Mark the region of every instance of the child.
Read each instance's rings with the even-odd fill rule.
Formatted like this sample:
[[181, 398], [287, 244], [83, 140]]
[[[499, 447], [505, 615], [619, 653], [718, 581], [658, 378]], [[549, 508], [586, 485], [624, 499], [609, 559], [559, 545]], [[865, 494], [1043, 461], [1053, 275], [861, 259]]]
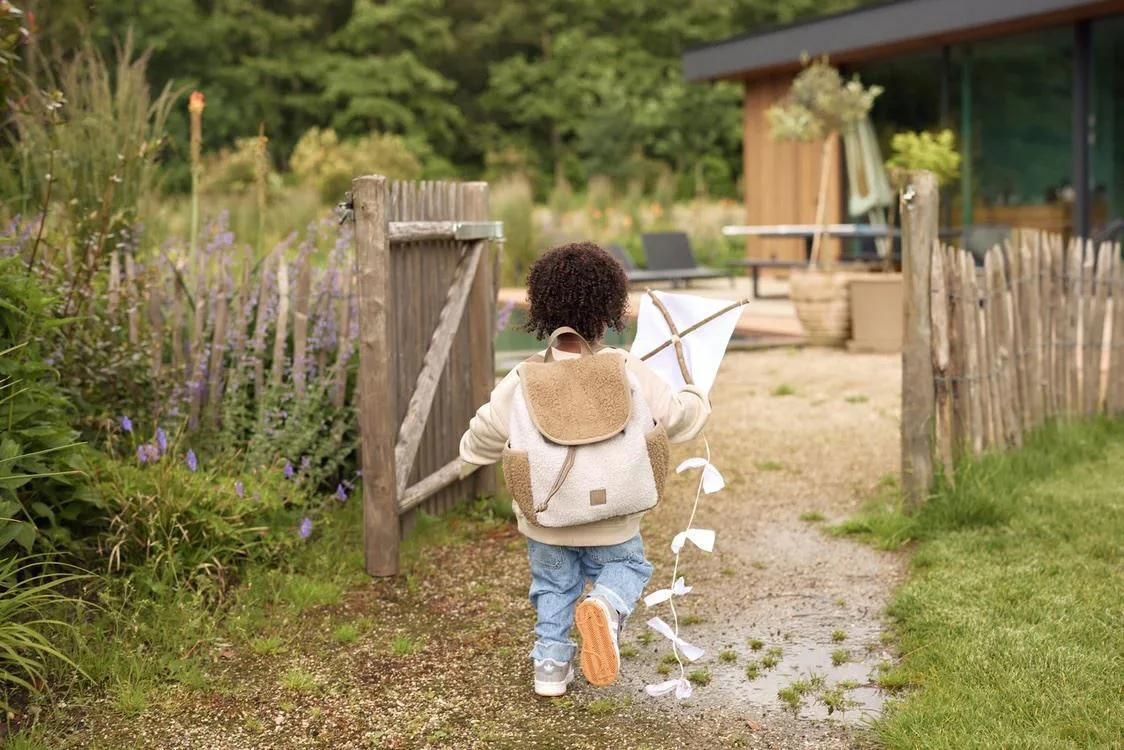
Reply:
[[[699, 434], [711, 412], [707, 396], [691, 386], [676, 394], [636, 356], [599, 344], [608, 327], [623, 331], [628, 302], [628, 281], [622, 266], [595, 243], [573, 243], [550, 250], [532, 266], [526, 279], [530, 311], [525, 328], [539, 339], [550, 338], [545, 351], [514, 369], [501, 381], [473, 419], [459, 446], [465, 474], [502, 459], [520, 532], [527, 536], [531, 577], [530, 598], [537, 611], [536, 642], [532, 651], [535, 692], [546, 697], [563, 695], [574, 674], [571, 664], [577, 647], [568, 637], [575, 620], [582, 640], [581, 669], [587, 680], [598, 687], [614, 683], [619, 671], [618, 635], [652, 574], [639, 532], [643, 510], [655, 505], [668, 472], [667, 442], [685, 442]], [[528, 463], [527, 454], [513, 450], [512, 441], [527, 435], [530, 423], [546, 432], [570, 434], [571, 440], [534, 435], [542, 452], [569, 452], [560, 464]], [[631, 426], [641, 419], [648, 420], [640, 445], [648, 440], [648, 455], [627, 463], [605, 458], [620, 451]], [[612, 420], [615, 413], [628, 420], [612, 426], [604, 450], [617, 450], [598, 459], [593, 441], [577, 424]], [[532, 407], [536, 393], [549, 392], [552, 386], [556, 395]], [[647, 474], [638, 481], [628, 476], [640, 464]], [[594, 585], [588, 597], [578, 604], [587, 579]], [[599, 371], [575, 370], [575, 358]], [[580, 498], [575, 504], [564, 497], [567, 492]], [[567, 516], [566, 501], [578, 515]], [[636, 400], [622, 406], [617, 397]], [[584, 514], [599, 519], [580, 523]], [[543, 487], [551, 489], [541, 503]]]

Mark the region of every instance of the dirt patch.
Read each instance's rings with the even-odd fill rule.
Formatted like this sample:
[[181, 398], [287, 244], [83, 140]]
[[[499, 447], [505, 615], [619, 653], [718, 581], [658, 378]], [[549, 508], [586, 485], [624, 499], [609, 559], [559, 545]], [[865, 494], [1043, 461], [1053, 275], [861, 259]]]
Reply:
[[[489, 528], [456, 545], [434, 547], [409, 577], [352, 589], [343, 603], [268, 626], [286, 645], [274, 653], [256, 656], [246, 643], [216, 654], [205, 690], [176, 686], [150, 697], [146, 710], [125, 718], [105, 700], [70, 711], [66, 728], [47, 745], [62, 748], [241, 748], [693, 748], [704, 747], [843, 748], [856, 744], [855, 727], [880, 710], [881, 696], [871, 683], [871, 671], [885, 658], [879, 638], [885, 602], [901, 571], [900, 559], [821, 533], [817, 519], [840, 520], [898, 463], [899, 359], [814, 351], [729, 354], [712, 397], [717, 410], [707, 433], [714, 462], [729, 480], [727, 491], [703, 499], [696, 525], [718, 530], [717, 550], [710, 556], [688, 547], [681, 571], [696, 591], [679, 602], [683, 636], [708, 652], [693, 669], [707, 670], [711, 682], [686, 701], [647, 698], [643, 685], [663, 679], [656, 670], [669, 647], [661, 636], [644, 643], [645, 620], [655, 614], [670, 620], [666, 604], [647, 612], [642, 605], [628, 625], [623, 642], [636, 652], [624, 661], [622, 679], [608, 691], [591, 688], [579, 678], [565, 699], [541, 700], [532, 695], [528, 654], [533, 638], [524, 541], [511, 527]], [[667, 586], [671, 573], [670, 538], [687, 522], [694, 477], [675, 477], [667, 501], [645, 520], [645, 539], [657, 572], [650, 588]], [[675, 449], [675, 460], [703, 453], [702, 440]], [[340, 625], [354, 626], [354, 638], [339, 639]]]

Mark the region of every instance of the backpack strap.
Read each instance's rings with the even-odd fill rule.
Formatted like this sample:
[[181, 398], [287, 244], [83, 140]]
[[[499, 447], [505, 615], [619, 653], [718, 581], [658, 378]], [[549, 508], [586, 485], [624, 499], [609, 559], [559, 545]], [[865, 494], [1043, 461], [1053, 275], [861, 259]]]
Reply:
[[554, 362], [553, 348], [556, 341], [563, 335], [570, 334], [578, 338], [580, 342], [582, 350], [580, 356], [590, 356], [595, 353], [588, 341], [572, 328], [567, 326], [563, 326], [555, 330], [551, 335], [548, 341], [544, 359], [545, 362]]

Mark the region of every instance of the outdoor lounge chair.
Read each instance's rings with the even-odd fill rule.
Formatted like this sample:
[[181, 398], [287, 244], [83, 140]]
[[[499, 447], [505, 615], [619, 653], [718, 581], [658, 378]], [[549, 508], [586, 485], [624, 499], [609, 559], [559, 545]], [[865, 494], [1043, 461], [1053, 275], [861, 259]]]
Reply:
[[630, 255], [626, 249], [619, 245], [610, 245], [605, 248], [623, 267], [630, 283], [648, 283], [654, 281], [666, 280], [666, 276], [660, 273], [637, 268]]
[[699, 279], [728, 278], [734, 284], [734, 276], [730, 270], [720, 270], [699, 266], [693, 254], [688, 236], [682, 232], [663, 232], [642, 235], [642, 242], [647, 261], [648, 274], [657, 274], [652, 279], [672, 282], [673, 286]]

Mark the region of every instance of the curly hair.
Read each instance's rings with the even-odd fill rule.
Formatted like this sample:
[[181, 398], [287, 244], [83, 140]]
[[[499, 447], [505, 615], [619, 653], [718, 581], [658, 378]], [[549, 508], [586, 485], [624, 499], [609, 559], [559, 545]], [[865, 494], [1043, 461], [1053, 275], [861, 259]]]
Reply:
[[599, 340], [609, 327], [624, 332], [626, 325], [624, 320], [629, 304], [627, 276], [621, 264], [597, 244], [589, 242], [579, 242], [559, 246], [550, 250], [532, 264], [527, 276], [527, 289], [530, 311], [524, 329], [542, 341], [560, 327], [570, 326], [590, 342]]

